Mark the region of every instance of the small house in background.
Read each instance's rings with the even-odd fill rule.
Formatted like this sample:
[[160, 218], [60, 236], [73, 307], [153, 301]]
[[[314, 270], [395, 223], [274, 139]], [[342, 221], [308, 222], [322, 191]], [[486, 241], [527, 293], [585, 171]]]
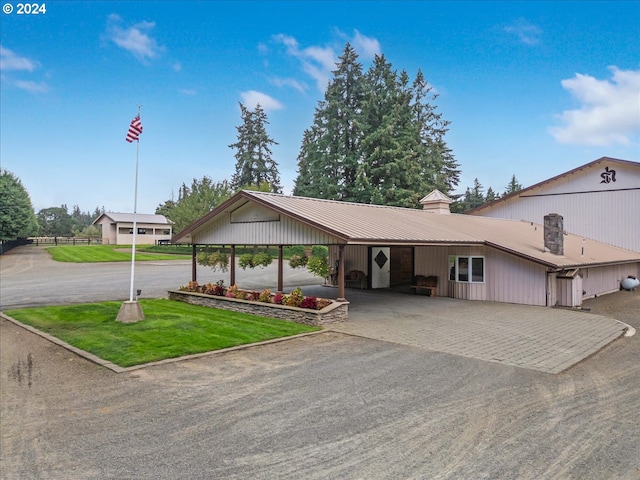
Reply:
[[[107, 212], [100, 215], [92, 224], [101, 226], [102, 234], [102, 243], [114, 245], [131, 245], [133, 242], [133, 228], [134, 214], [130, 213], [119, 213]], [[136, 214], [136, 227], [137, 231], [136, 240], [136, 244], [154, 244], [169, 243], [173, 233], [172, 226], [172, 222], [162, 215], [150, 214]]]
[[487, 217], [538, 222], [548, 213], [553, 212], [562, 216], [564, 220], [564, 229], [573, 234], [605, 243], [636, 252], [640, 252], [640, 163], [606, 157], [596, 160], [466, 212], [472, 215]]

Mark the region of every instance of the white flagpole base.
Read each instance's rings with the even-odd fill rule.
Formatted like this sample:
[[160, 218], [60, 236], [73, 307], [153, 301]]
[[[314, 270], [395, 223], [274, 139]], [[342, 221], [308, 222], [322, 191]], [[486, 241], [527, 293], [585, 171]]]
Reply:
[[144, 319], [144, 314], [141, 306], [138, 301], [125, 301], [121, 306], [118, 314], [116, 320], [122, 323], [135, 323]]

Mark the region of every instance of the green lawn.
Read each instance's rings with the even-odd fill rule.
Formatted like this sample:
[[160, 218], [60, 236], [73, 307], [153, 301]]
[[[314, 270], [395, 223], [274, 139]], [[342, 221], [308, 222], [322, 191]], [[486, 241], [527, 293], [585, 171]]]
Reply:
[[[55, 261], [64, 262], [81, 263], [102, 262], [120, 262], [131, 261], [131, 246], [105, 245], [61, 245], [50, 247], [46, 249]], [[136, 248], [136, 261], [180, 260], [187, 259], [191, 259], [191, 255], [186, 255], [151, 253], [146, 253], [141, 251], [145, 246], [140, 246]]]
[[126, 324], [115, 321], [122, 302], [112, 302], [9, 310], [4, 313], [21, 322], [32, 326], [79, 348], [122, 367], [126, 367], [185, 355], [217, 350], [229, 347], [320, 330], [318, 328], [287, 321], [204, 307], [163, 299], [140, 300], [146, 318], [138, 323]]

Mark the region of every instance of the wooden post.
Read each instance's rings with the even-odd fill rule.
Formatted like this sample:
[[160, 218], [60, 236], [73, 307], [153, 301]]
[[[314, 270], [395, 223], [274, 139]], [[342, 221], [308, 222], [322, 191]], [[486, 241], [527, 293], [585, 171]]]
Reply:
[[345, 268], [344, 267], [344, 245], [339, 245], [338, 248], [338, 294], [337, 301], [346, 301], [345, 295], [344, 272]]
[[278, 293], [283, 293], [283, 245], [278, 245], [278, 283], [277, 290], [278, 288]]
[[196, 250], [196, 245], [192, 243], [192, 281], [197, 281], [197, 266], [196, 255], [197, 257]]
[[230, 286], [235, 285], [236, 281], [236, 273], [235, 264], [236, 266], [235, 257], [235, 245], [230, 245]]

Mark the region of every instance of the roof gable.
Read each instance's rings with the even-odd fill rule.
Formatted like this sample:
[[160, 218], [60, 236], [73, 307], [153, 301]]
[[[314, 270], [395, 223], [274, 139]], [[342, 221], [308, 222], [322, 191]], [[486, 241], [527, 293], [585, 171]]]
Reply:
[[[229, 222], [233, 211], [262, 212], [269, 211], [335, 238], [338, 243], [349, 244], [386, 245], [441, 245], [466, 244], [487, 245], [554, 268], [562, 267], [640, 261], [639, 254], [570, 234], [565, 234], [565, 252], [563, 256], [554, 255], [544, 249], [543, 226], [533, 223], [459, 214], [441, 215], [422, 210], [385, 206], [353, 203], [259, 192], [241, 191], [174, 237], [171, 242], [198, 243], [198, 238], [203, 236], [209, 227], [228, 218]], [[247, 239], [238, 237], [237, 243], [241, 244]]]
[[553, 195], [571, 193], [582, 193], [586, 192], [620, 190], [636, 188], [640, 185], [640, 163], [607, 157], [603, 157], [563, 173], [483, 205], [470, 210], [465, 213], [475, 215], [491, 209], [495, 206], [515, 201], [521, 197], [540, 195]]
[[[101, 223], [101, 220], [105, 218], [109, 219], [113, 223], [133, 223], [134, 217], [134, 213], [127, 213], [105, 212], [93, 221], [92, 224]], [[167, 219], [164, 215], [152, 214], [142, 214], [136, 213], [135, 218], [137, 223], [170, 225], [172, 222]]]

